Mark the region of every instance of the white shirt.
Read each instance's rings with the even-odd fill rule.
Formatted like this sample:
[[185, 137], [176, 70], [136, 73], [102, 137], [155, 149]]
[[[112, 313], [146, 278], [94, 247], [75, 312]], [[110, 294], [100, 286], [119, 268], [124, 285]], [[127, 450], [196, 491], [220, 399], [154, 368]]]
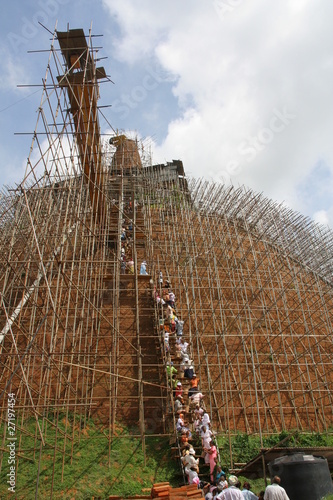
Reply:
[[188, 365], [186, 361], [182, 361], [182, 363], [180, 363], [180, 371], [184, 371], [185, 369]]
[[[192, 402], [196, 404], [200, 404], [199, 403], [203, 396], [202, 393], [198, 392], [198, 393], [193, 394], [190, 399], [191, 399]], [[203, 422], [202, 423], [204, 426]]]
[[182, 343], [182, 352], [185, 354], [187, 354], [188, 343], [186, 341], [183, 345]]
[[181, 410], [183, 406], [180, 400], [176, 399], [176, 400], [174, 404], [174, 409], [176, 413]]
[[190, 469], [186, 468], [185, 471], [188, 474], [189, 484], [193, 484], [193, 480], [196, 478], [198, 478], [198, 476], [197, 472], [193, 471]]
[[205, 412], [202, 418], [202, 425], [207, 426], [210, 424], [210, 418], [208, 414], [206, 413]]
[[245, 500], [258, 500], [258, 497], [252, 492], [251, 491], [244, 488], [242, 491], [242, 494]]
[[244, 498], [240, 490], [234, 486], [230, 486], [222, 491], [216, 498], [218, 499], [229, 500], [244, 500]]
[[179, 432], [182, 428], [183, 426], [184, 428], [184, 423], [183, 419], [179, 418], [178, 419], [176, 425], [177, 432], [178, 430]]
[[177, 334], [180, 335], [182, 334], [183, 330], [184, 321], [180, 321], [180, 319], [177, 324]]
[[210, 447], [209, 444], [211, 439], [212, 433], [209, 429], [205, 431], [207, 432], [201, 432], [201, 437], [203, 440], [203, 447], [207, 449], [211, 448]]
[[284, 488], [279, 485], [275, 483], [271, 485], [267, 486], [265, 491], [264, 500], [290, 500]]
[[198, 464], [198, 459], [194, 459], [196, 458], [191, 454], [187, 454], [189, 455], [184, 455], [186, 456], [182, 458], [183, 463], [185, 467], [189, 467], [189, 468], [193, 466], [197, 466]]

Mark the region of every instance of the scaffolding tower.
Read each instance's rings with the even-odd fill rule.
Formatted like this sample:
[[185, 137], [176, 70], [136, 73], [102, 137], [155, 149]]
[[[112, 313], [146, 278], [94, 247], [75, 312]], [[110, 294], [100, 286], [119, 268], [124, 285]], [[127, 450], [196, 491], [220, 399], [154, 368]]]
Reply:
[[[332, 231], [250, 190], [186, 178], [179, 161], [168, 166], [142, 164], [138, 142], [112, 130], [103, 143], [99, 122], [98, 80], [108, 79], [103, 68], [96, 68], [96, 54], [91, 33], [86, 38], [82, 30], [54, 31], [36, 124], [24, 179], [17, 187], [2, 189], [0, 201], [0, 417], [2, 436], [0, 468], [7, 453], [5, 445], [8, 434], [8, 396], [16, 394], [16, 425], [20, 436], [17, 444], [18, 468], [21, 460], [37, 460], [44, 446], [63, 457], [63, 472], [67, 458], [74, 459], [74, 445], [91, 417], [102, 426], [109, 442], [109, 461], [116, 422], [137, 425], [142, 444], [150, 436], [175, 435], [174, 424], [164, 418], [170, 412], [171, 396], [167, 381], [162, 341], [158, 333], [159, 311], [151, 296], [160, 271], [167, 277], [177, 298], [177, 316], [185, 321], [184, 333], [189, 339], [196, 369], [216, 433], [230, 437], [238, 432], [263, 436], [292, 429], [302, 432], [331, 432], [333, 423], [332, 318]], [[134, 265], [122, 272], [122, 231], [132, 225], [126, 249]], [[32, 418], [34, 422], [33, 447], [25, 450], [24, 435]], [[140, 261], [147, 260], [148, 275], [139, 275]], [[59, 425], [63, 418], [74, 425]], [[51, 496], [55, 479], [52, 469]]]

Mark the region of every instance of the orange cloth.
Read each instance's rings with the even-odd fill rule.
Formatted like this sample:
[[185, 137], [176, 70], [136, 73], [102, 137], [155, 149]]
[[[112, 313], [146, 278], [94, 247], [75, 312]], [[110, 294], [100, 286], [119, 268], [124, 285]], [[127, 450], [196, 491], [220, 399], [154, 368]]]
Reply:
[[191, 388], [198, 387], [198, 379], [196, 378], [192, 378], [190, 381]]

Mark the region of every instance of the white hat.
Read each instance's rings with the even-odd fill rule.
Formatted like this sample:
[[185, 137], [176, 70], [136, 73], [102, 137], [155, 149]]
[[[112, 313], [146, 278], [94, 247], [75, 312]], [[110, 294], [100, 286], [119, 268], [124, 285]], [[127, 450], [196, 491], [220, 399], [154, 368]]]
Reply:
[[238, 484], [238, 480], [237, 476], [233, 475], [231, 475], [230, 477], [229, 475], [228, 482], [230, 486], [236, 486], [237, 482]]

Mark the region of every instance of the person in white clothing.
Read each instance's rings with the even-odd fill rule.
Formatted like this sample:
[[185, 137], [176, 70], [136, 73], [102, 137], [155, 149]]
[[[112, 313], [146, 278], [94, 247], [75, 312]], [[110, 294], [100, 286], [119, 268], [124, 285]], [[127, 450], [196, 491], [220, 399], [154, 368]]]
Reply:
[[195, 419], [196, 418], [200, 418], [198, 417], [202, 418], [202, 416], [204, 413], [204, 409], [202, 408], [198, 405], [197, 404], [194, 410]]
[[264, 496], [264, 500], [290, 500], [284, 488], [280, 486], [281, 479], [277, 476], [274, 476], [273, 480], [271, 485], [267, 486], [265, 492]]
[[187, 369], [190, 365], [191, 367], [191, 360], [187, 359], [183, 359], [181, 363], [180, 364], [180, 372], [184, 374], [185, 369]]
[[178, 396], [175, 401], [174, 406], [174, 410], [176, 414], [180, 411], [184, 410], [183, 409], [184, 400], [183, 399], [181, 396]]
[[183, 413], [179, 414], [179, 417], [176, 423], [176, 430], [179, 432], [181, 432], [183, 428], [184, 426], [185, 428], [184, 415], [182, 414]]
[[182, 362], [186, 362], [184, 361], [189, 362], [190, 360], [189, 355], [186, 353], [185, 355], [182, 350], [181, 352], [180, 350], [181, 359], [182, 357]]
[[195, 406], [199, 404], [204, 397], [204, 395], [202, 393], [198, 392], [196, 393], [194, 393], [190, 398], [190, 402]]
[[209, 448], [209, 443], [211, 439], [212, 435], [212, 433], [204, 424], [201, 428], [201, 432], [200, 434], [202, 441], [202, 448]]
[[216, 497], [217, 492], [218, 494], [218, 490], [216, 486], [212, 485], [210, 485], [209, 490], [206, 494], [205, 496], [205, 500], [214, 500]]
[[140, 271], [140, 275], [147, 275], [146, 263], [144, 260], [141, 264]]
[[200, 481], [199, 477], [196, 471], [196, 467], [192, 467], [194, 466], [190, 467], [186, 467], [185, 469], [185, 473], [187, 474], [189, 484], [196, 484], [198, 485]]
[[186, 341], [184, 344], [183, 342], [181, 349], [183, 357], [184, 355], [188, 355], [187, 350], [187, 349], [189, 345]]
[[182, 462], [185, 467], [189, 468], [193, 467], [196, 468], [196, 471], [199, 472], [199, 466], [198, 468], [199, 460], [200, 459], [196, 459], [195, 456], [195, 451], [192, 447], [190, 450], [186, 452], [185, 456], [181, 458]]
[[201, 422], [201, 416], [199, 415], [197, 416], [196, 416], [193, 423], [194, 429], [197, 434], [200, 434], [201, 430], [202, 423]]
[[236, 476], [232, 475], [228, 478], [229, 487], [225, 489], [220, 493], [216, 496], [216, 499], [231, 500], [244, 500], [244, 498], [239, 488], [235, 487], [238, 483], [238, 479]]
[[205, 412], [202, 417], [202, 425], [207, 427], [207, 429], [210, 425], [210, 418], [208, 414], [208, 413]]
[[179, 319], [176, 325], [176, 333], [178, 337], [181, 337], [183, 335], [183, 331], [184, 321], [180, 320]]
[[225, 489], [228, 488], [228, 484], [227, 480], [226, 480], [224, 475], [222, 475], [218, 483], [217, 482], [217, 487], [220, 488], [220, 492], [221, 491]]

